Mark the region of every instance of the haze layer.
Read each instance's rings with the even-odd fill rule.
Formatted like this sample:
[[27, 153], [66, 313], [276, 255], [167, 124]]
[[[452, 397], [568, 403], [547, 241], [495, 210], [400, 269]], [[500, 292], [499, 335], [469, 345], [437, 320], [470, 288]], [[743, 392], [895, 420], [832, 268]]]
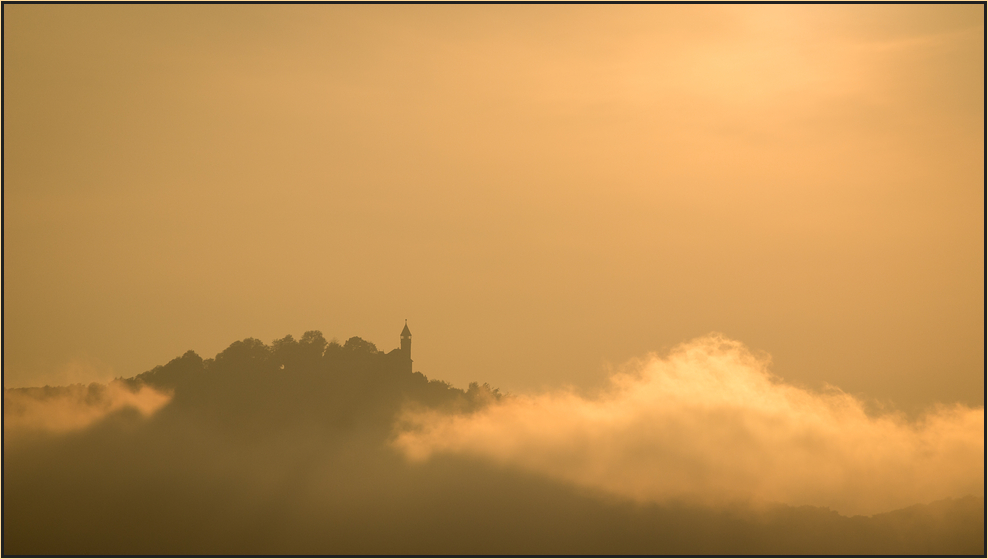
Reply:
[[329, 337], [389, 340], [404, 317], [416, 324], [416, 364], [461, 386], [476, 377], [516, 393], [569, 384], [588, 387], [605, 383], [602, 363], [619, 363], [715, 331], [774, 355], [776, 374], [818, 390], [827, 382], [859, 396], [917, 412], [936, 403], [984, 406], [984, 9], [982, 5], [413, 6], [253, 5], [4, 5], [4, 386], [38, 386], [133, 376], [193, 347], [215, 355], [231, 340], [319, 328]]

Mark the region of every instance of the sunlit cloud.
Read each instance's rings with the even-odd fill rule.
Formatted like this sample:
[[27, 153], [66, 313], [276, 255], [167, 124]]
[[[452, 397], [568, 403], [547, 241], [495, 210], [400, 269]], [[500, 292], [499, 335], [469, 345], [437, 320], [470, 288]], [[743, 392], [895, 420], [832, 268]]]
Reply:
[[411, 460], [422, 461], [437, 453], [471, 455], [545, 474], [572, 483], [644, 502], [682, 500], [712, 505], [773, 502], [829, 507], [843, 514], [874, 514], [918, 503], [983, 491], [984, 407], [942, 406], [913, 421], [900, 414], [868, 415], [862, 401], [833, 387], [821, 394], [788, 384], [768, 372], [769, 358], [757, 356], [740, 343], [715, 334], [683, 344], [664, 357], [653, 355], [612, 375], [607, 392], [593, 399], [565, 390], [533, 396], [514, 396], [472, 415], [451, 415], [411, 410], [404, 415], [394, 444]]
[[64, 432], [81, 429], [89, 426], [113, 412], [126, 408], [136, 409], [142, 416], [150, 416], [170, 401], [172, 395], [158, 391], [148, 386], [142, 386], [134, 391], [121, 382], [112, 382], [106, 385], [95, 383], [88, 385], [77, 384], [63, 387], [53, 387], [14, 389], [4, 391], [4, 408], [3, 419], [5, 436], [28, 432]]

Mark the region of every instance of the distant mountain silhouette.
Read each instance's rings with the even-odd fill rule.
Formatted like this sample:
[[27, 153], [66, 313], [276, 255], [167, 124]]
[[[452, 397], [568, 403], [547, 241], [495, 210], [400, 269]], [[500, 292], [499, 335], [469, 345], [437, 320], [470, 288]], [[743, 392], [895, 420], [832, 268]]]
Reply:
[[[297, 340], [289, 335], [268, 345], [251, 338], [235, 342], [211, 360], [190, 352], [135, 377], [114, 382], [132, 392], [146, 386], [175, 394], [169, 403], [147, 419], [132, 408], [117, 409], [84, 429], [10, 437], [4, 428], [3, 555], [280, 554], [608, 554], [854, 554], [985, 554], [983, 497], [948, 500], [869, 517], [845, 517], [823, 508], [780, 506], [758, 511], [740, 507], [717, 510], [683, 504], [641, 505], [545, 479], [539, 476], [468, 458], [438, 457], [424, 464], [409, 464], [388, 443], [404, 406], [421, 406], [452, 414], [475, 412], [503, 397], [496, 389], [473, 382], [466, 391], [411, 371], [410, 347], [383, 354], [374, 344], [354, 336], [340, 346], [312, 330]], [[96, 403], [105, 397], [108, 386], [97, 385], [7, 390], [5, 397], [5, 421], [9, 395], [51, 400], [67, 393]]]

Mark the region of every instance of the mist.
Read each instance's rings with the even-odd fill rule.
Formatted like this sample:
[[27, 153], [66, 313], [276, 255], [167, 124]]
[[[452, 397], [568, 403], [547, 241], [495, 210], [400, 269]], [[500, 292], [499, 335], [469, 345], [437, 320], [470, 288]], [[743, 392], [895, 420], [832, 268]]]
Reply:
[[825, 382], [917, 410], [940, 400], [984, 407], [984, 5], [45, 5], [7, 4], [4, 8], [4, 287], [10, 294], [4, 305], [4, 387], [97, 381], [68, 377], [76, 362], [122, 377], [145, 371], [192, 347], [215, 355], [232, 340], [320, 328], [328, 337], [386, 339], [396, 318], [413, 317], [423, 336], [416, 354], [434, 375], [463, 387], [480, 378], [510, 392], [529, 393], [566, 383], [589, 388], [599, 381], [601, 362], [621, 363], [716, 330], [772, 353], [778, 374], [818, 389]]
[[58, 433], [85, 428], [112, 413], [127, 408], [136, 410], [143, 416], [149, 416], [167, 404], [171, 398], [171, 393], [159, 391], [145, 385], [133, 389], [120, 382], [115, 381], [108, 384], [91, 383], [87, 385], [77, 384], [61, 387], [46, 387], [4, 391], [3, 410], [3, 431], [5, 437], [19, 437], [35, 432]]
[[984, 554], [985, 18], [984, 4], [627, 5], [9, 4], [3, 5], [3, 389], [3, 555], [603, 555]]
[[651, 355], [614, 373], [604, 394], [589, 398], [569, 389], [508, 398], [473, 415], [445, 415], [434, 412], [408, 411], [394, 444], [412, 460], [423, 461], [440, 452], [480, 457], [640, 501], [655, 502], [684, 501], [720, 506], [741, 502], [823, 506], [847, 515], [870, 515], [917, 503], [984, 492], [984, 407], [937, 406], [916, 420], [894, 412], [870, 414], [863, 401], [834, 387], [819, 393], [789, 384], [769, 372], [770, 357], [755, 355], [740, 342], [715, 334], [680, 344], [666, 356]]
[[4, 390], [3, 553], [20, 555], [493, 554], [821, 554], [983, 553], [983, 514], [980, 409], [946, 407], [914, 422], [896, 415], [868, 416], [860, 401], [838, 391], [818, 395], [771, 377], [766, 356], [756, 356], [740, 343], [717, 335], [688, 342], [663, 357], [652, 356], [615, 372], [607, 389], [591, 398], [572, 389], [510, 396], [479, 380], [463, 389], [413, 370], [409, 343], [387, 352], [356, 336], [340, 344], [312, 331], [266, 343], [253, 338], [236, 341], [210, 359], [191, 351], [143, 373], [104, 384]]

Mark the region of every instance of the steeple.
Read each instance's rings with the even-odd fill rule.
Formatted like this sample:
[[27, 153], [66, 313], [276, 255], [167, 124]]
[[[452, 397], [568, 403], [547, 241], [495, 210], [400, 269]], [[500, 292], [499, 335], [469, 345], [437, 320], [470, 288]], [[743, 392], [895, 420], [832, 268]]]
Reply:
[[400, 348], [406, 357], [410, 359], [411, 341], [411, 334], [409, 329], [407, 325], [407, 318], [405, 321], [405, 325], [400, 335]]

